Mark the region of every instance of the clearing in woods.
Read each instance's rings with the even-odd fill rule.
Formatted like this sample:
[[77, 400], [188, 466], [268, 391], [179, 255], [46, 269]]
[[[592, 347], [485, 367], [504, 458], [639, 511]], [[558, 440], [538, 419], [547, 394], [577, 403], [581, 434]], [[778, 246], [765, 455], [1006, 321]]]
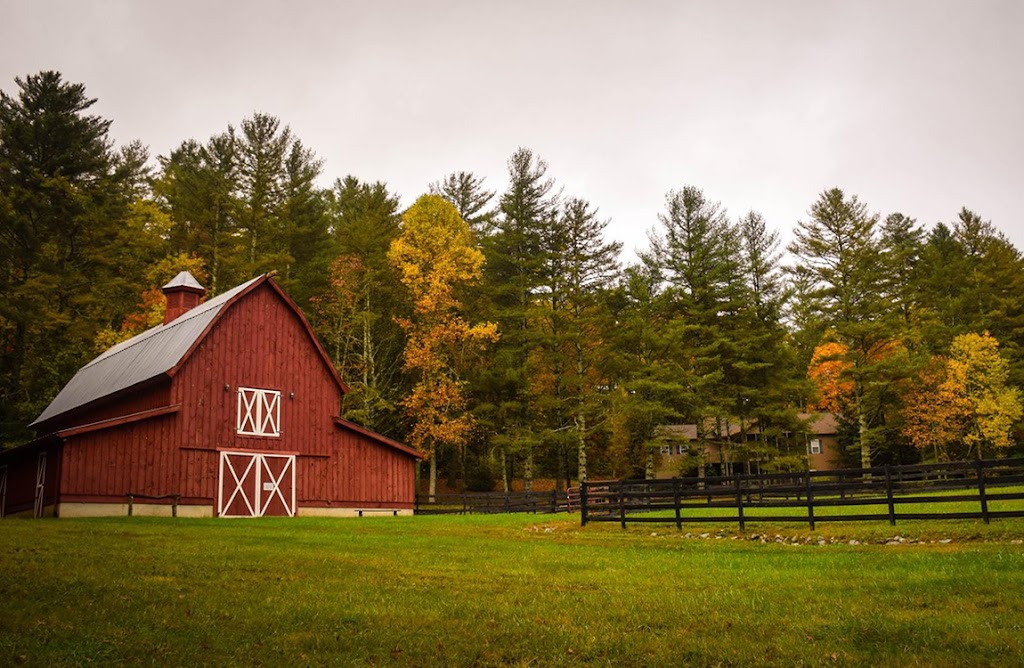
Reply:
[[[0, 665], [146, 664], [151, 665], [707, 665], [1012, 665], [1024, 662], [1024, 521], [915, 523], [891, 528], [883, 523], [825, 526], [812, 533], [798, 525], [769, 527], [767, 544], [730, 530], [653, 527], [623, 531], [613, 525], [578, 527], [578, 516], [518, 515], [351, 519], [175, 520], [150, 518], [0, 522]], [[884, 545], [896, 535], [935, 543]]]

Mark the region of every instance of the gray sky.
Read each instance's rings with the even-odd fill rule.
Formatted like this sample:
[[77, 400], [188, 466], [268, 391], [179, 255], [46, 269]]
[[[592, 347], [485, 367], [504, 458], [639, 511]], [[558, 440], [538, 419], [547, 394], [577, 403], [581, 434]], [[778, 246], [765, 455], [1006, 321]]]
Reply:
[[257, 110], [277, 115], [324, 160], [324, 184], [350, 173], [366, 180], [384, 180], [409, 204], [433, 181], [456, 169], [485, 175], [492, 190], [505, 187], [505, 161], [519, 145], [541, 154], [567, 194], [587, 197], [612, 221], [608, 234], [625, 242], [629, 259], [655, 221], [667, 191], [692, 183], [736, 216], [755, 208], [785, 237], [823, 188], [841, 186], [884, 215], [899, 210], [928, 225], [953, 219], [965, 204], [993, 222], [1024, 249], [1024, 5], [1020, 2], [433, 2], [65, 2], [0, 0], [0, 90], [15, 91], [14, 77], [53, 68], [86, 87], [119, 143], [138, 137], [162, 155], [189, 137], [204, 140]]

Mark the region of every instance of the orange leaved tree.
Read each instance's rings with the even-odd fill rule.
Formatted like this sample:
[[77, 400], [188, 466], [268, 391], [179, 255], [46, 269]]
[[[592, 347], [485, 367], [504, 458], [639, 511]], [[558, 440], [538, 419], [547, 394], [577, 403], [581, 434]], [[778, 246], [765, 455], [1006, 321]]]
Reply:
[[472, 417], [468, 414], [460, 372], [469, 356], [481, 346], [498, 338], [497, 326], [491, 323], [469, 324], [459, 314], [462, 305], [458, 297], [459, 288], [480, 281], [484, 256], [473, 244], [471, 231], [452, 204], [437, 195], [423, 195], [404, 213], [402, 234], [392, 242], [388, 255], [389, 262], [400, 272], [402, 282], [412, 296], [413, 312], [411, 318], [399, 320], [408, 337], [404, 358], [404, 369], [416, 376], [416, 383], [404, 406], [413, 423], [409, 441], [430, 461], [429, 492], [432, 498], [436, 491], [436, 456], [438, 446], [464, 448], [472, 428]]

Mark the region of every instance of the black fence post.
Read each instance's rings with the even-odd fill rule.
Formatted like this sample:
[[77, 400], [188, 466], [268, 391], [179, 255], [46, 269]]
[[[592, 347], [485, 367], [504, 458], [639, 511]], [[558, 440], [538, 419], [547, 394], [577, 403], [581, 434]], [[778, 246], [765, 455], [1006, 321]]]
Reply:
[[743, 496], [741, 484], [741, 475], [738, 469], [734, 469], [734, 478], [736, 490], [736, 499], [739, 525], [740, 531], [745, 531], [745, 525], [743, 505]]
[[129, 517], [133, 516], [133, 497], [132, 493], [127, 495], [128, 499], [128, 515]]
[[893, 488], [891, 470], [891, 466], [886, 463], [885, 470], [885, 474], [886, 494], [889, 518], [889, 522], [891, 526], [895, 526], [896, 522]]
[[621, 480], [619, 483], [619, 504], [620, 524], [622, 529], [626, 529], [625, 506], [625, 485]]
[[678, 480], [673, 479], [673, 498], [675, 517], [677, 530], [682, 530], [679, 484]]
[[420, 496], [418, 492], [414, 496], [414, 515], [420, 513]]
[[180, 495], [175, 495], [173, 498], [172, 513], [172, 517], [176, 518], [178, 514], [178, 507], [180, 500]]
[[509, 494], [510, 493], [506, 492], [504, 494], [504, 512], [508, 514], [510, 506]]
[[579, 490], [579, 504], [581, 516], [581, 526], [586, 526], [588, 519], [587, 492], [587, 485], [589, 484], [584, 481], [580, 481]]
[[983, 462], [978, 458], [975, 462], [976, 473], [983, 520], [986, 524], [990, 524], [990, 519], [985, 484]]
[[806, 486], [806, 497], [809, 525], [812, 532], [815, 528], [813, 497], [811, 475], [811, 471], [808, 470], [805, 474]]

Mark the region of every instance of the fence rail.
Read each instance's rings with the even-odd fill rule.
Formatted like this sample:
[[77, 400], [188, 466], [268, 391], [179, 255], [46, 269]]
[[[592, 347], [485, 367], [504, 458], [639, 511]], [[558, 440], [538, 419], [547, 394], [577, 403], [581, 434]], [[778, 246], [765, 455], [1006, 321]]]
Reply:
[[[582, 483], [578, 491], [581, 522], [619, 522], [624, 529], [628, 523], [674, 523], [678, 528], [691, 523], [736, 523], [742, 531], [748, 522], [807, 522], [812, 530], [821, 522], [886, 520], [893, 525], [899, 520], [936, 519], [981, 519], [988, 524], [992, 518], [1024, 517], [1024, 509], [990, 510], [990, 502], [1024, 500], [1024, 490], [1004, 488], [1024, 485], [1024, 458], [835, 470], [705, 477]], [[976, 504], [974, 509], [899, 512], [901, 505]], [[857, 509], [852, 512], [841, 510], [846, 507]]]
[[415, 514], [478, 514], [501, 513], [551, 513], [564, 512], [568, 509], [566, 493], [555, 490], [533, 492], [436, 494], [416, 494]]

